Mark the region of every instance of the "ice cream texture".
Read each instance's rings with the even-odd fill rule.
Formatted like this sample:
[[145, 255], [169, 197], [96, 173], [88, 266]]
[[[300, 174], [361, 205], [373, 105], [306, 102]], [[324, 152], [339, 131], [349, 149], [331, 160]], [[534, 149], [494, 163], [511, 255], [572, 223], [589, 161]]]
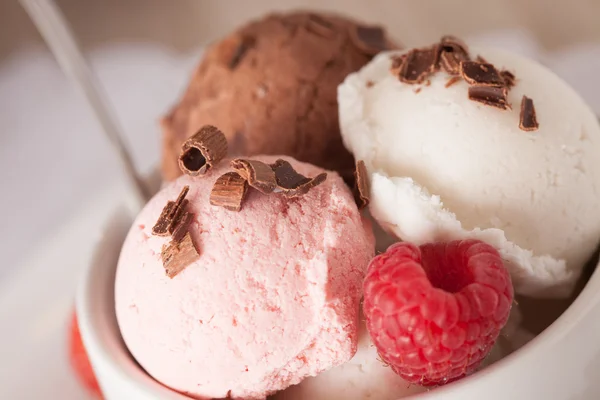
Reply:
[[298, 385], [293, 386], [275, 395], [272, 400], [328, 400], [333, 399], [356, 400], [372, 399], [383, 400], [395, 400], [426, 391], [427, 389], [421, 386], [408, 383], [392, 371], [380, 358], [363, 321], [365, 317], [361, 315], [361, 321], [359, 329], [359, 338], [357, 352], [351, 360], [341, 365], [324, 372], [315, 377], [310, 377], [304, 380]]
[[[177, 162], [181, 144], [201, 126], [208, 123], [217, 126], [227, 135], [230, 155], [285, 154], [321, 167], [352, 175], [353, 159], [344, 146], [339, 132], [336, 96], [336, 89], [349, 72], [354, 72], [371, 60], [373, 55], [384, 47], [388, 49], [396, 48], [382, 28], [370, 26], [328, 13], [291, 12], [273, 14], [249, 22], [207, 47], [202, 59], [181, 99], [162, 121], [163, 133], [162, 173], [165, 180], [172, 180], [181, 174]], [[370, 32], [377, 40], [368, 42], [372, 49], [362, 47], [353, 32]]]
[[[443, 71], [437, 72], [421, 85], [410, 85], [402, 82], [390, 72], [391, 57], [403, 52], [382, 53], [360, 71], [349, 75], [338, 89], [340, 124], [345, 145], [357, 159], [364, 160], [371, 179], [371, 212], [383, 227], [401, 239], [419, 244], [432, 241], [469, 238], [482, 240], [496, 247], [509, 267], [517, 293], [534, 296], [563, 296], [569, 293], [575, 280], [598, 244], [600, 237], [600, 128], [594, 114], [574, 90], [549, 70], [533, 61], [498, 50], [469, 48], [471, 56], [479, 55], [497, 67], [509, 70], [516, 75], [516, 85], [507, 93], [512, 109], [502, 110], [470, 100], [467, 95], [468, 85], [463, 79], [446, 87], [450, 75]], [[519, 129], [520, 104], [523, 95], [533, 99], [540, 126], [538, 130], [527, 132]]]
[[[133, 356], [150, 375], [167, 386], [196, 398], [261, 398], [351, 359], [356, 350], [358, 337], [358, 314], [362, 280], [368, 263], [374, 253], [374, 241], [370, 226], [363, 221], [350, 191], [336, 173], [329, 173], [326, 181], [299, 198], [289, 199], [280, 194], [265, 195], [251, 189], [240, 213], [209, 205], [209, 196], [215, 180], [230, 169], [225, 161], [202, 177], [182, 176], [159, 192], [147, 205], [136, 219], [125, 241], [119, 261], [115, 286], [116, 312], [123, 339]], [[188, 209], [195, 215], [189, 230], [201, 256], [172, 279], [166, 276], [161, 260], [161, 248], [168, 238], [151, 235], [152, 228], [167, 201], [175, 199], [184, 185], [190, 185]], [[324, 170], [283, 157], [290, 161], [298, 172], [311, 178]], [[277, 157], [262, 157], [263, 161], [273, 163]]]

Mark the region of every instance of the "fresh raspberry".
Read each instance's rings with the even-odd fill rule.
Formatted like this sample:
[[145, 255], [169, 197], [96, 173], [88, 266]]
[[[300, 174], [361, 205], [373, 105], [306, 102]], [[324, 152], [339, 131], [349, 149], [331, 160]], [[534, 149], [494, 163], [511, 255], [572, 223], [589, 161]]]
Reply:
[[93, 394], [98, 398], [102, 399], [101, 391], [90, 363], [80, 335], [76, 313], [73, 312], [69, 328], [69, 354], [71, 365], [82, 384]]
[[390, 365], [395, 372], [409, 382], [428, 386], [444, 384], [472, 373], [490, 351], [509, 315], [513, 299], [513, 289], [510, 277], [497, 251], [486, 243], [476, 240], [463, 240], [417, 246], [406, 243], [396, 243], [371, 261], [364, 283], [364, 311], [369, 332], [383, 360]]

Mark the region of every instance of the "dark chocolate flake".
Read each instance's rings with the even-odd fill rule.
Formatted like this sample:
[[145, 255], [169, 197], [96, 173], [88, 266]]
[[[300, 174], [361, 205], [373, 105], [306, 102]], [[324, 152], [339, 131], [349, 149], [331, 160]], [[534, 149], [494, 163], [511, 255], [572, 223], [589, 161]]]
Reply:
[[355, 185], [354, 192], [355, 200], [359, 209], [362, 209], [368, 205], [370, 201], [370, 184], [366, 168], [364, 161], [360, 160], [356, 163], [356, 169], [354, 174], [355, 178]]
[[384, 31], [381, 27], [375, 26], [357, 26], [353, 28], [350, 36], [357, 48], [358, 48], [367, 54], [372, 56], [389, 48], [390, 47]]
[[446, 72], [451, 75], [458, 75], [460, 71], [460, 61], [467, 61], [470, 59], [467, 46], [459, 39], [453, 36], [443, 36], [440, 42], [440, 52], [439, 59], [440, 67]]
[[533, 102], [533, 100], [525, 96], [523, 96], [521, 101], [520, 120], [519, 126], [521, 130], [528, 131], [533, 131], [539, 129], [539, 122], [538, 124], [535, 108]]
[[177, 223], [174, 227], [172, 234], [172, 240], [175, 242], [180, 242], [188, 231], [189, 226], [192, 221], [193, 214], [185, 210], [181, 215], [181, 216]]
[[405, 54], [393, 56], [391, 58], [392, 63], [390, 68], [390, 72], [395, 76], [399, 76], [400, 73], [405, 62], [407, 58], [407, 54], [405, 52]]
[[274, 191], [277, 184], [275, 174], [269, 165], [257, 160], [239, 159], [232, 160], [230, 165], [246, 180], [247, 180], [249, 185], [258, 190], [264, 194], [268, 194]]
[[210, 203], [215, 206], [220, 206], [232, 211], [240, 211], [248, 189], [248, 181], [236, 172], [228, 172], [218, 178], [213, 187], [210, 196]]
[[442, 51], [446, 52], [450, 52], [459, 53], [467, 59], [469, 58], [468, 53], [468, 47], [463, 41], [456, 37], [451, 35], [446, 35], [441, 38], [440, 43], [442, 47]]
[[184, 199], [180, 202], [176, 202], [176, 207], [177, 207], [173, 215], [170, 223], [168, 228], [168, 232], [172, 235], [174, 231], [178, 226], [180, 224], [183, 217], [186, 212], [186, 208], [189, 202], [187, 199]]
[[496, 69], [492, 64], [486, 64], [473, 61], [462, 61], [460, 64], [460, 71], [463, 78], [469, 85], [476, 85], [500, 87], [505, 85], [504, 81]]
[[170, 217], [176, 208], [175, 201], [168, 201], [164, 207], [157, 221], [152, 229], [152, 234], [160, 236], [168, 236], [168, 228], [171, 222], [171, 218]]
[[399, 79], [403, 82], [410, 84], [415, 84], [423, 82], [426, 79], [434, 72], [438, 61], [438, 50], [437, 46], [421, 49], [414, 49], [408, 52], [406, 60], [403, 64], [399, 74]]
[[288, 162], [279, 158], [271, 167], [275, 174], [277, 186], [281, 188], [289, 188], [296, 187], [305, 183], [310, 180], [310, 179], [296, 172], [292, 165]]
[[185, 185], [181, 190], [175, 202], [178, 207], [182, 204], [186, 197], [189, 192], [189, 186], [187, 185]]
[[511, 72], [507, 70], [501, 70], [500, 75], [504, 81], [505, 84], [508, 89], [511, 89], [516, 83], [516, 79], [515, 75]]
[[164, 244], [162, 250], [161, 255], [163, 266], [168, 277], [172, 279], [182, 271], [190, 264], [197, 260], [199, 258], [199, 254], [193, 243], [189, 232], [186, 232], [181, 241], [179, 242], [172, 240], [167, 244]]
[[440, 55], [440, 65], [442, 69], [446, 72], [451, 75], [458, 75], [460, 72], [460, 62], [467, 59], [460, 53], [454, 52], [449, 52], [443, 51]]
[[322, 173], [313, 178], [308, 178], [296, 172], [290, 163], [279, 158], [271, 167], [275, 173], [277, 184], [276, 192], [281, 192], [286, 196], [291, 198], [300, 196], [305, 194], [312, 188], [320, 184], [326, 180], [327, 173]]
[[505, 109], [510, 108], [507, 102], [507, 87], [498, 87], [482, 85], [473, 85], [469, 87], [468, 92], [469, 99], [491, 106], [496, 107], [501, 109]]
[[183, 143], [181, 153], [179, 157], [179, 165], [182, 172], [188, 175], [193, 176], [204, 174], [211, 168], [223, 159], [227, 154], [227, 141], [225, 135], [220, 130], [213, 126], [209, 125], [205, 125], [195, 134], [189, 138]]
[[180, 215], [187, 204], [187, 200], [185, 198], [189, 191], [189, 186], [184, 186], [181, 191], [176, 201], [168, 201], [164, 207], [156, 223], [152, 229], [152, 234], [160, 236], [166, 236], [172, 233], [177, 223]]

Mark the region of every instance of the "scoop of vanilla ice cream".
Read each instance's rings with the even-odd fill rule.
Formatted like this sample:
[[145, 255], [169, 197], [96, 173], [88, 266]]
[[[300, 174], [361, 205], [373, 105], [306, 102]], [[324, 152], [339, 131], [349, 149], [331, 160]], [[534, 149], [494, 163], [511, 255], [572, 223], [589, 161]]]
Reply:
[[[419, 243], [460, 238], [476, 238], [494, 245], [506, 261], [517, 293], [535, 296], [563, 296], [569, 293], [576, 278], [600, 240], [600, 128], [594, 114], [574, 90], [549, 70], [533, 61], [506, 52], [470, 48], [471, 56], [479, 54], [499, 69], [504, 68], [514, 73], [518, 79], [507, 97], [513, 109], [503, 111], [468, 99], [468, 84], [462, 80], [446, 88], [450, 76], [441, 70], [431, 77], [429, 85], [410, 85], [402, 82], [390, 72], [391, 56], [402, 52], [382, 53], [360, 71], [350, 75], [338, 89], [340, 124], [345, 144], [358, 160], [364, 160], [371, 179], [371, 212], [383, 227], [403, 240]], [[523, 95], [533, 99], [540, 127], [528, 133], [519, 128], [520, 103]]]

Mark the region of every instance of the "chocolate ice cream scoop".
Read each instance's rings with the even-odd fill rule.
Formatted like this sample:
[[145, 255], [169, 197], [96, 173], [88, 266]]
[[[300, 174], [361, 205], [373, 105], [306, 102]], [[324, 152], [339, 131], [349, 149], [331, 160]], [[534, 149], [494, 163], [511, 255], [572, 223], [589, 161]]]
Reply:
[[181, 100], [162, 121], [164, 142], [162, 166], [163, 177], [170, 181], [181, 174], [177, 163], [182, 143], [205, 124], [219, 126], [229, 140], [229, 156], [263, 154], [285, 154], [340, 173], [345, 177], [351, 176], [354, 168], [352, 156], [344, 147], [339, 130], [336, 93], [337, 87], [348, 74], [361, 68], [378, 52], [395, 47], [380, 27], [361, 25], [347, 19], [331, 15], [298, 12], [287, 14], [274, 14], [244, 26], [208, 48]]

